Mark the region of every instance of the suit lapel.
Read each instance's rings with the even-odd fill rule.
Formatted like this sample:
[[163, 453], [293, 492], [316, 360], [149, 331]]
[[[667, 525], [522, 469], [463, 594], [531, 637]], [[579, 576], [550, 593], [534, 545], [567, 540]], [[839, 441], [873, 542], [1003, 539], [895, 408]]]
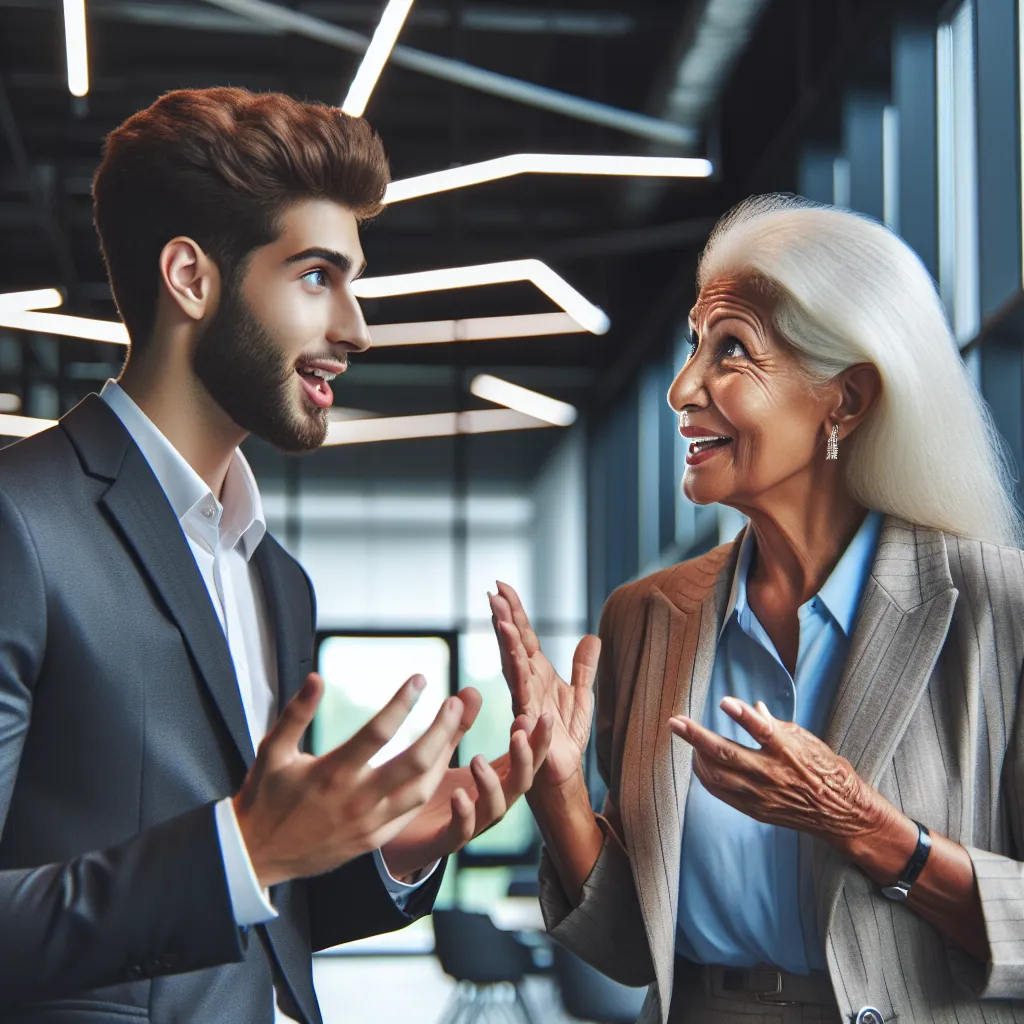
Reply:
[[[649, 594], [643, 647], [623, 756], [622, 811], [626, 841], [632, 861], [660, 993], [672, 993], [682, 823], [692, 768], [692, 747], [673, 738], [666, 721], [674, 714], [685, 714], [700, 720], [709, 686], [719, 631], [734, 560], [715, 577], [699, 579], [680, 574]], [[668, 997], [662, 1000], [663, 1019], [668, 1014]]]
[[279, 562], [275, 543], [269, 536], [265, 536], [252, 555], [261, 579], [268, 616], [272, 624], [275, 640], [278, 687], [278, 711], [280, 712], [297, 691], [303, 680], [299, 679], [298, 669], [300, 658], [298, 639], [301, 627], [292, 622], [293, 610], [287, 601], [286, 586]]
[[[875, 786], [886, 769], [919, 704], [946, 639], [958, 593], [953, 586], [943, 534], [888, 517], [883, 528], [873, 566], [860, 606], [849, 653], [825, 736], [828, 746], [848, 760], [867, 784]], [[828, 933], [847, 865], [832, 848], [816, 842], [814, 846], [815, 899], [823, 935]]]
[[60, 425], [77, 450], [87, 473], [112, 481], [101, 501], [178, 628], [219, 714], [247, 768], [253, 761], [253, 750], [227, 642], [184, 533], [150, 467], [118, 418], [101, 399], [92, 394], [61, 420]]

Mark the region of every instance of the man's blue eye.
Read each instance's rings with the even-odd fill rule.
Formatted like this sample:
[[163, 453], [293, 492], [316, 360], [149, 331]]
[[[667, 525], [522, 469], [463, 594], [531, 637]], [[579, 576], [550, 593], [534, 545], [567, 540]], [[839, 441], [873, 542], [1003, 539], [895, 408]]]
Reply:
[[326, 287], [327, 283], [327, 277], [325, 272], [321, 269], [315, 269], [307, 272], [303, 275], [303, 279], [308, 280], [317, 287]]

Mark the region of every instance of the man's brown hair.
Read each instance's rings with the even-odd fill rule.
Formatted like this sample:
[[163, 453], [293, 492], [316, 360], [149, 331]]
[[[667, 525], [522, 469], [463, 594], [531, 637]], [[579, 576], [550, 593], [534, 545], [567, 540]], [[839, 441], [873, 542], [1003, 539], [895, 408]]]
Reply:
[[253, 94], [241, 88], [224, 88], [172, 91], [124, 122], [105, 140], [104, 157], [93, 182], [94, 218], [115, 301], [136, 349], [144, 346], [154, 328], [159, 280], [158, 255], [166, 243], [180, 234], [194, 239], [217, 264], [226, 282], [237, 281], [249, 252], [276, 240], [281, 214], [296, 201], [325, 198], [348, 207], [361, 223], [380, 212], [390, 174], [381, 140], [366, 121], [325, 105], [304, 103], [282, 94]]

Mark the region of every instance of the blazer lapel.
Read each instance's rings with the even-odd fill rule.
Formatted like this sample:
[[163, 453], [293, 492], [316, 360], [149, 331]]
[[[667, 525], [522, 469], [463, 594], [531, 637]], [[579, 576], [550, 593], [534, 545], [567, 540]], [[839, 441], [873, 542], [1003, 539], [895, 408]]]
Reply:
[[77, 449], [88, 472], [113, 481], [100, 499], [176, 624], [218, 711], [247, 769], [255, 758], [227, 642], [183, 531], [146, 460], [114, 413], [97, 396], [90, 396], [61, 420], [61, 425]]
[[[699, 720], [703, 714], [734, 558], [715, 578], [666, 580], [665, 590], [654, 589], [649, 593], [644, 642], [623, 755], [622, 809], [625, 837], [632, 863], [660, 993], [672, 993], [682, 825], [692, 767], [692, 747], [674, 738], [666, 723], [673, 714], [685, 714]], [[662, 1000], [662, 1017], [668, 1015], [668, 994]]]
[[300, 626], [293, 624], [289, 603], [286, 599], [286, 587], [272, 539], [265, 535], [252, 556], [255, 562], [262, 582], [267, 612], [272, 623], [275, 639], [278, 685], [278, 712], [280, 712], [297, 691], [303, 680], [299, 679], [300, 650], [298, 640]]
[[[953, 586], [943, 534], [889, 517], [886, 521], [858, 613], [847, 662], [837, 692], [824, 741], [846, 759], [869, 785], [877, 785], [922, 698], [947, 635], [958, 593]], [[847, 866], [832, 848], [820, 843], [814, 844], [815, 899], [823, 936], [829, 930]]]

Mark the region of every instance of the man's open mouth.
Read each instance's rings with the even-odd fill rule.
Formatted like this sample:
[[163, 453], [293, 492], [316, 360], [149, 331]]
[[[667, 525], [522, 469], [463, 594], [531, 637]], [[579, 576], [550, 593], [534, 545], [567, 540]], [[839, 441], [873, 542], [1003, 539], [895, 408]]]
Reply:
[[305, 391], [311, 402], [319, 408], [327, 408], [333, 404], [333, 392], [329, 384], [337, 375], [337, 371], [315, 364], [301, 364], [295, 368], [302, 382]]

